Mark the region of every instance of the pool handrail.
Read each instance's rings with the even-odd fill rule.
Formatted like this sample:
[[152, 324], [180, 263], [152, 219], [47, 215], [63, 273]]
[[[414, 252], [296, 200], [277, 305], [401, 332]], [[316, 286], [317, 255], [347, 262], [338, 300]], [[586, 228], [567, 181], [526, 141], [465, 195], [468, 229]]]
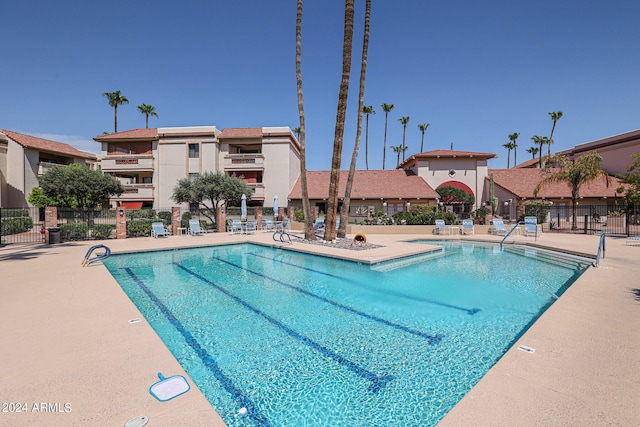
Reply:
[[598, 249], [595, 264], [594, 262], [594, 267], [598, 267], [600, 263], [601, 255], [603, 260], [605, 257], [606, 249], [605, 238], [605, 234], [604, 230], [601, 234], [599, 241]]
[[500, 250], [504, 249], [503, 248], [503, 243], [507, 238], [518, 226], [526, 224], [525, 223], [524, 221], [520, 221], [516, 223], [508, 233], [506, 233], [500, 243]]
[[[85, 267], [95, 262], [103, 260], [110, 256], [111, 252], [110, 248], [102, 244], [98, 244], [90, 247], [85, 256], [82, 262], [82, 266]], [[92, 258], [89, 258], [96, 249], [105, 249], [105, 252]]]

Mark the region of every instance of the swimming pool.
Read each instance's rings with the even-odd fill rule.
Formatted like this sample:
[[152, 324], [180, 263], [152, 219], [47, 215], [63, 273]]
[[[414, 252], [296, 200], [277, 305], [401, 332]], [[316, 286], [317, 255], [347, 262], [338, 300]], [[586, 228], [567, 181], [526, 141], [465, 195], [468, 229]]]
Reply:
[[[248, 244], [112, 256], [105, 265], [229, 426], [362, 426], [381, 425], [434, 426], [474, 385], [526, 329], [586, 268], [590, 262], [536, 249], [511, 246], [502, 251], [495, 245], [466, 242], [440, 242], [442, 252], [378, 264], [373, 266]], [[247, 416], [238, 416], [240, 408], [247, 408]]]

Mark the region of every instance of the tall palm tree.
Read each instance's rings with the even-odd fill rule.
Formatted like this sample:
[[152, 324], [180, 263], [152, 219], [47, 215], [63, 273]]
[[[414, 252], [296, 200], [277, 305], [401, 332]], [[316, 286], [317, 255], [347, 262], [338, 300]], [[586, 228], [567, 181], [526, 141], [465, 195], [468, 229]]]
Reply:
[[406, 150], [406, 128], [410, 118], [409, 116], [405, 116], [398, 119], [398, 120], [403, 126], [403, 142], [402, 147], [404, 147], [402, 151], [403, 155], [403, 163], [405, 160], [405, 154], [404, 154]]
[[548, 139], [547, 137], [543, 137], [538, 135], [536, 135], [531, 138], [534, 142], [534, 143], [538, 144], [539, 148], [538, 152], [539, 156], [539, 163], [538, 167], [542, 169], [542, 149], [543, 145], [547, 143]]
[[383, 158], [382, 167], [383, 171], [385, 169], [386, 155], [386, 144], [387, 134], [388, 116], [390, 111], [394, 108], [394, 104], [390, 104], [382, 103], [381, 107], [385, 113], [385, 126], [384, 131], [383, 152]]
[[557, 155], [549, 159], [548, 164], [553, 164], [555, 168], [550, 168], [546, 167], [542, 172], [542, 178], [533, 191], [536, 198], [541, 188], [552, 183], [567, 183], [571, 188], [572, 206], [573, 210], [572, 219], [573, 217], [572, 229], [576, 229], [576, 207], [577, 201], [580, 196], [579, 191], [581, 186], [587, 183], [600, 179], [604, 179], [607, 187], [609, 186], [609, 175], [602, 168], [602, 157], [596, 152], [591, 152], [580, 157], [574, 161], [565, 156]]
[[129, 103], [128, 99], [120, 94], [120, 90], [112, 92], [106, 92], [102, 94], [109, 99], [109, 105], [114, 107], [114, 133], [117, 133], [117, 111], [118, 105], [127, 104]]
[[509, 142], [502, 145], [502, 146], [508, 150], [508, 164], [507, 168], [510, 168], [510, 153], [513, 148], [514, 150], [514, 144], [513, 142]]
[[354, 19], [354, 0], [345, 0], [344, 36], [343, 43], [343, 53], [342, 76], [339, 93], [333, 151], [330, 179], [327, 212], [324, 239], [327, 241], [333, 241], [336, 237], [336, 218], [338, 203], [339, 182], [344, 131], [344, 127], [348, 94], [352, 50]]
[[400, 153], [404, 153], [407, 149], [408, 148], [402, 145], [397, 145], [399, 146], [390, 146], [395, 153], [397, 153], [397, 164], [396, 168], [400, 166]]
[[149, 116], [153, 116], [158, 117], [158, 115], [156, 111], [154, 106], [145, 104], [144, 103], [137, 107], [140, 112], [146, 116], [146, 128], [148, 128], [148, 124]]
[[556, 112], [550, 112], [548, 113], [551, 117], [553, 121], [553, 124], [551, 132], [547, 142], [548, 148], [548, 157], [550, 158], [551, 156], [550, 151], [550, 147], [552, 143], [553, 145], [553, 136], [557, 121], [563, 116], [563, 112], [562, 111], [558, 111]]
[[532, 154], [532, 159], [535, 159], [536, 154], [538, 154], [539, 150], [539, 148], [534, 146], [526, 150], [525, 151], [531, 154]]
[[508, 136], [511, 142], [513, 142], [514, 158], [514, 167], [518, 166], [517, 165], [517, 138], [519, 137], [520, 133], [514, 132]]
[[342, 238], [346, 237], [346, 228], [348, 221], [350, 208], [351, 194], [357, 161], [359, 149], [362, 126], [362, 116], [365, 110], [364, 103], [365, 82], [367, 61], [371, 8], [371, 0], [366, 0], [366, 5], [364, 27], [364, 32], [362, 53], [359, 91], [358, 110], [356, 137], [346, 185], [344, 198], [341, 213], [341, 219], [339, 228], [337, 232], [338, 237]]
[[420, 152], [423, 152], [424, 140], [424, 138], [425, 132], [430, 125], [431, 124], [418, 124], [418, 127], [421, 132], [422, 135]]
[[296, 30], [296, 71], [297, 93], [300, 127], [297, 128], [300, 147], [300, 177], [303, 209], [304, 213], [304, 227], [306, 240], [315, 240], [315, 235], [313, 225], [312, 211], [309, 199], [307, 179], [306, 160], [305, 125], [305, 119], [303, 99], [302, 79], [301, 68], [301, 32], [302, 22], [303, 0], [298, 0], [297, 5]]
[[[365, 154], [366, 170], [370, 169], [369, 168], [368, 163], [368, 131], [369, 119], [369, 115], [375, 115], [376, 113], [373, 107], [374, 106], [364, 106], [363, 108], [363, 112], [366, 116], [365, 147]], [[367, 30], [366, 28], [365, 31]], [[368, 33], [367, 36], [368, 38]]]
[[300, 137], [300, 133], [301, 129], [300, 127], [297, 127], [293, 129], [293, 131], [296, 135], [299, 141]]

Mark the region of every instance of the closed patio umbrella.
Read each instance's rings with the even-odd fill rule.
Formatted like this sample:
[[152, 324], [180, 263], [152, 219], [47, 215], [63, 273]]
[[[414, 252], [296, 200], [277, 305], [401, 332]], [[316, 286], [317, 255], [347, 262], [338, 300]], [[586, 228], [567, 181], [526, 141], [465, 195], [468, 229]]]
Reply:
[[278, 218], [278, 208], [279, 210], [278, 203], [278, 194], [274, 195], [274, 216], [277, 221]]
[[247, 218], [247, 211], [246, 200], [247, 198], [245, 194], [242, 194], [241, 209], [241, 218], [242, 220], [246, 220]]

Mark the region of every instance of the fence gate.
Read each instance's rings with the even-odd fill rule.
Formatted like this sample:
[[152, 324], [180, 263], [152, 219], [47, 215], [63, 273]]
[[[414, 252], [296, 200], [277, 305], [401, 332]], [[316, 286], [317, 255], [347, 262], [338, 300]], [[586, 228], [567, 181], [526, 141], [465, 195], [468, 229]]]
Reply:
[[31, 207], [33, 208], [0, 208], [0, 244], [31, 243], [43, 243], [45, 238], [44, 222], [45, 208]]

